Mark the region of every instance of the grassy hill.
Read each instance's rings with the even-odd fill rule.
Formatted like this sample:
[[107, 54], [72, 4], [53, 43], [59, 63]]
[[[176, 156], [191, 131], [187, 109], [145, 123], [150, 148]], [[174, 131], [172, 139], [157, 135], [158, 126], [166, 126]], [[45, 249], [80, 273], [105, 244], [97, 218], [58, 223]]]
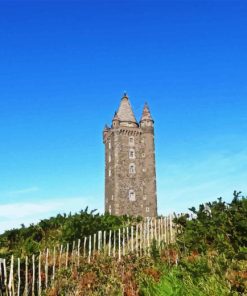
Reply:
[[[197, 296], [247, 295], [247, 198], [242, 196], [241, 193], [234, 192], [233, 202], [227, 203], [220, 198], [214, 202], [189, 209], [194, 215], [192, 220], [187, 214], [173, 219], [179, 231], [176, 243], [168, 245], [161, 251], [153, 240], [150, 255], [137, 256], [133, 254], [127, 255], [120, 261], [102, 254], [94, 257], [90, 263], [86, 261], [77, 268], [67, 269], [60, 269], [51, 288], [45, 294], [50, 296], [93, 295], [159, 296], [168, 295], [182, 296], [186, 295]], [[36, 252], [45, 246], [72, 241], [82, 236], [91, 234], [99, 230], [118, 229], [120, 226], [135, 222], [134, 218], [99, 215], [94, 212], [88, 213], [87, 209], [74, 215], [62, 215], [42, 221], [36, 225], [7, 231], [0, 236], [1, 250], [1, 256], [8, 256], [13, 252], [19, 256]]]

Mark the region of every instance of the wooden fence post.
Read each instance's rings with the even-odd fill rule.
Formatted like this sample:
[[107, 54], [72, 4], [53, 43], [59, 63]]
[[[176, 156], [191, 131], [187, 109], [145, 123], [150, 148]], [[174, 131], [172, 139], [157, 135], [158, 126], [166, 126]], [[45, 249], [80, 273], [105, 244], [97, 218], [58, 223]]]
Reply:
[[159, 217], [158, 222], [158, 245], [160, 249], [161, 241], [161, 221]]
[[127, 237], [126, 242], [127, 248], [127, 252], [129, 252], [129, 248], [130, 250], [129, 245], [129, 240], [130, 242], [129, 237], [129, 228], [127, 225], [127, 231], [126, 229], [127, 233], [126, 235]]
[[8, 296], [9, 292], [8, 294], [7, 280], [8, 276], [7, 278], [7, 272], [6, 259], [4, 259], [3, 262], [3, 267], [4, 281], [4, 286], [6, 295]]
[[131, 227], [131, 251], [133, 254], [134, 250], [134, 232], [133, 234], [134, 230], [132, 225]]
[[171, 241], [169, 242], [173, 243], [173, 235], [172, 222], [172, 216], [170, 213], [170, 236], [171, 240], [170, 238]]
[[118, 259], [120, 262], [121, 258], [121, 231], [119, 228], [118, 233]]
[[9, 294], [10, 296], [14, 296], [13, 281], [14, 280], [13, 277], [14, 260], [14, 256], [12, 254], [11, 259], [10, 268], [9, 277], [9, 281], [8, 286]]
[[56, 280], [55, 279], [56, 265], [56, 247], [54, 247], [53, 252], [53, 261], [52, 276], [52, 281]]
[[49, 253], [49, 249], [47, 248], [46, 252], [45, 267], [45, 287], [47, 290], [48, 286], [48, 275], [49, 277], [48, 270], [48, 265]]
[[147, 219], [147, 250], [149, 254], [150, 242], [150, 221], [151, 220]]
[[42, 282], [41, 273], [41, 253], [40, 251], [39, 257], [38, 272], [38, 295], [40, 296], [42, 291], [42, 284], [41, 280]]
[[66, 254], [66, 259], [65, 266], [67, 270], [68, 267], [68, 263], [69, 249], [69, 243], [67, 243]]
[[136, 230], [135, 228], [136, 232], [135, 230], [136, 234], [136, 237], [135, 235], [136, 241], [136, 256], [138, 256], [139, 248], [138, 244], [139, 240], [139, 235], [138, 237], [139, 233], [138, 235], [139, 229], [138, 225], [139, 226], [140, 225], [136, 224]]
[[109, 248], [108, 251], [108, 255], [110, 258], [111, 254], [111, 242], [112, 230], [110, 230], [109, 233], [108, 247]]
[[101, 235], [101, 231], [98, 231], [98, 252], [100, 252], [101, 248], [101, 237], [100, 239]]
[[74, 257], [75, 253], [75, 241], [73, 241], [71, 255], [71, 262], [72, 268], [73, 270], [73, 266], [75, 262], [75, 255]]
[[20, 258], [18, 258], [18, 268], [17, 266], [18, 270], [17, 273], [18, 277], [18, 281], [17, 292], [17, 296], [20, 296], [20, 290], [21, 282], [20, 267]]
[[86, 255], [86, 247], [87, 237], [84, 237], [84, 241], [83, 252], [83, 256], [85, 259]]
[[116, 231], [114, 230], [113, 244], [113, 256], [115, 259], [116, 253]]
[[28, 258], [26, 255], [25, 260], [25, 295], [28, 296]]
[[92, 254], [93, 252], [93, 258], [95, 256], [96, 250], [96, 238], [97, 234], [95, 233], [94, 232], [93, 239], [93, 250]]
[[36, 295], [35, 294], [35, 256], [33, 253], [32, 258], [32, 296]]
[[91, 234], [89, 237], [89, 246], [88, 259], [88, 263], [90, 263], [91, 257], [91, 242], [92, 244], [91, 239]]
[[143, 241], [143, 224], [141, 221], [140, 226], [140, 256], [142, 256]]
[[106, 231], [104, 231], [103, 234], [104, 235], [103, 240], [104, 238], [103, 243], [103, 250], [105, 255], [106, 247]]
[[77, 259], [77, 265], [79, 268], [80, 262], [80, 251], [81, 239], [78, 239], [78, 243], [77, 254], [78, 258]]
[[61, 267], [62, 255], [63, 249], [63, 245], [60, 246], [59, 259], [59, 267], [58, 265], [59, 271]]
[[123, 252], [122, 253], [124, 257], [125, 255], [125, 228], [123, 228], [122, 231], [123, 231], [122, 236], [122, 248]]
[[[157, 241], [157, 220], [155, 217], [154, 222], [154, 235], [155, 241]], [[157, 242], [155, 242], [155, 243], [156, 243]]]

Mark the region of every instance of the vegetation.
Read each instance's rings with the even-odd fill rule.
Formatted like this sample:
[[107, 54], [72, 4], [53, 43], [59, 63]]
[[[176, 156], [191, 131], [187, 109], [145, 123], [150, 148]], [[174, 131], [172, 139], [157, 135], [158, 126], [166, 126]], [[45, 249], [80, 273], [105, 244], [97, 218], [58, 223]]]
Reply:
[[[92, 295], [161, 296], [165, 295], [178, 296], [224, 296], [247, 295], [247, 198], [242, 196], [239, 192], [234, 192], [232, 203], [226, 203], [220, 198], [214, 202], [189, 209], [193, 214], [193, 218], [186, 214], [174, 219], [178, 230], [177, 243], [165, 246], [162, 250], [158, 249], [155, 241], [153, 241], [150, 256], [136, 256], [132, 254], [127, 255], [120, 261], [107, 257], [102, 254], [97, 256], [89, 263], [84, 261], [79, 268], [61, 269], [57, 275], [54, 284], [47, 292], [48, 296]], [[89, 213], [85, 210], [78, 214], [66, 216], [58, 216], [49, 220], [42, 221], [35, 226], [5, 232], [0, 238], [3, 253], [20, 252], [20, 247], [27, 252], [31, 252], [30, 246], [36, 243], [39, 247], [56, 242], [72, 241], [79, 236], [91, 234], [100, 229], [117, 229], [121, 225], [125, 225], [130, 222], [127, 217], [116, 217]], [[27, 233], [31, 235], [29, 240]]]
[[0, 257], [8, 257], [13, 254], [17, 257], [23, 258], [27, 255], [38, 254], [40, 250], [42, 250], [47, 247], [52, 247], [59, 244], [67, 243], [92, 234], [100, 230], [118, 229], [120, 227], [139, 220], [140, 218], [135, 219], [125, 216], [120, 217], [109, 215], [110, 214], [101, 215], [94, 210], [88, 213], [88, 208], [77, 213], [72, 215], [60, 214], [55, 217], [48, 219], [41, 220], [37, 225], [32, 224], [28, 227], [22, 225], [20, 229], [14, 229], [6, 231], [0, 236]]

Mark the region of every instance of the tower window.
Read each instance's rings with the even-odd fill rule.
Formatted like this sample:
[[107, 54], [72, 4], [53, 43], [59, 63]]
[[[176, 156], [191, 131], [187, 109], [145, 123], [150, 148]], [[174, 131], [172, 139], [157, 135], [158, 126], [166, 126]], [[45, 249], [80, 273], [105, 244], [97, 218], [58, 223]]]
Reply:
[[109, 169], [109, 178], [111, 175], [111, 169]]
[[129, 157], [130, 159], [134, 159], [135, 157], [135, 150], [134, 149], [130, 149], [129, 152]]
[[112, 210], [111, 209], [111, 205], [109, 205], [109, 213], [110, 215]]
[[111, 149], [111, 142], [109, 142], [108, 145], [109, 149]]
[[143, 198], [143, 200], [146, 200], [146, 195], [144, 193]]
[[129, 173], [134, 174], [136, 172], [135, 168], [135, 164], [131, 163], [129, 166]]
[[109, 162], [111, 162], [111, 155], [109, 155]]
[[129, 143], [130, 145], [134, 145], [134, 137], [129, 137]]
[[149, 207], [146, 207], [146, 212], [149, 212], [150, 211]]
[[135, 201], [136, 200], [135, 195], [135, 194], [134, 190], [130, 189], [132, 190], [129, 190], [129, 200], [131, 201]]

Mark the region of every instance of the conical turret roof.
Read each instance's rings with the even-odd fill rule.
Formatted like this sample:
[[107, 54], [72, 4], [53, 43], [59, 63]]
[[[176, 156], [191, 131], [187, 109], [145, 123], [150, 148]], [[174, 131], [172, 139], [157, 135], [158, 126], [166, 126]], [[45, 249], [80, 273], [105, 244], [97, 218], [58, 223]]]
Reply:
[[137, 123], [135, 116], [131, 107], [130, 102], [128, 98], [127, 94], [124, 94], [123, 98], [121, 100], [120, 105], [118, 110], [117, 115], [121, 123], [122, 122], [132, 122]]
[[151, 120], [153, 121], [149, 108], [146, 102], [143, 109], [143, 111], [141, 121], [146, 120]]

